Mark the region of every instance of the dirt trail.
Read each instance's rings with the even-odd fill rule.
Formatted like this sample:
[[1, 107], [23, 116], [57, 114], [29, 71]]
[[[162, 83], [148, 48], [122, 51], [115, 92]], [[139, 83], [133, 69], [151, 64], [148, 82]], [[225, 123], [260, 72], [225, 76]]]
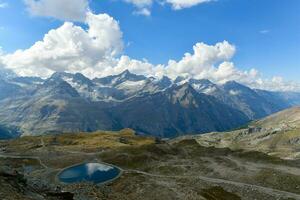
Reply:
[[[204, 176], [196, 175], [197, 176], [177, 175], [166, 175], [154, 174], [142, 171], [136, 170], [123, 170], [123, 172], [134, 173], [142, 174], [142, 175], [160, 178], [178, 178], [198, 179], [212, 183], [219, 184], [227, 184], [246, 189], [252, 190], [256, 190], [263, 193], [273, 195], [280, 197], [299, 199], [300, 200], [300, 195], [298, 194], [293, 193], [279, 190], [271, 188], [255, 185], [240, 182], [227, 180], [216, 178], [212, 178]], [[0, 158], [6, 158], [27, 159], [33, 159], [38, 160], [39, 164], [45, 168], [45, 169], [49, 169], [49, 167], [45, 164], [42, 161], [39, 157], [35, 156], [12, 155], [11, 154], [0, 153]], [[42, 138], [41, 140], [41, 144], [42, 148], [45, 148], [45, 144]], [[289, 168], [289, 171], [298, 172], [298, 171], [293, 168]], [[82, 153], [84, 152], [73, 152], [71, 151], [67, 153]], [[85, 154], [94, 155], [96, 154], [94, 153], [84, 153]], [[232, 160], [237, 161], [236, 159], [232, 159]], [[240, 164], [242, 163], [237, 163]], [[264, 166], [259, 166], [262, 167]]]
[[162, 175], [149, 173], [137, 170], [125, 170], [125, 172], [131, 172], [140, 174], [148, 176], [156, 177], [161, 178], [182, 178], [197, 179], [201, 179], [201, 180], [213, 183], [222, 184], [228, 184], [233, 185], [239, 187], [245, 188], [249, 188], [251, 190], [255, 189], [256, 190], [266, 194], [276, 195], [281, 197], [298, 199], [300, 200], [300, 195], [298, 194], [293, 193], [279, 190], [271, 188], [255, 185], [244, 183], [233, 181], [221, 179], [205, 177], [206, 176], [198, 176], [200, 175], [194, 176], [178, 176]]
[[0, 154], [0, 158], [6, 158], [21, 159], [34, 159], [38, 161], [40, 165], [46, 169], [50, 168], [49, 167], [43, 163], [39, 157], [31, 156], [26, 156], [16, 155], [4, 154]]

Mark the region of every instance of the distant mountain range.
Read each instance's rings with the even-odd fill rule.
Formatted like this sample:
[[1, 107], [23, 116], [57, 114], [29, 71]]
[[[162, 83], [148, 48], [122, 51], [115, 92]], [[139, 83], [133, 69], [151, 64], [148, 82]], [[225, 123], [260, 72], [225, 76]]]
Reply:
[[55, 73], [49, 78], [45, 80], [37, 77], [18, 77], [6, 71], [0, 70], [0, 125], [9, 129], [16, 130], [22, 135], [36, 135], [50, 133], [73, 132], [103, 130], [119, 130], [123, 128], [131, 128], [142, 134], [151, 135], [159, 137], [174, 137], [187, 134], [229, 130], [240, 126], [252, 120], [261, 118], [294, 105], [300, 105], [300, 93], [284, 92], [274, 92], [252, 89], [236, 82], [231, 81], [221, 85], [215, 84], [208, 80], [184, 79], [179, 77], [174, 81], [165, 76], [160, 79], [133, 74], [127, 70], [120, 74], [91, 80], [79, 73], [73, 74], [62, 72]]

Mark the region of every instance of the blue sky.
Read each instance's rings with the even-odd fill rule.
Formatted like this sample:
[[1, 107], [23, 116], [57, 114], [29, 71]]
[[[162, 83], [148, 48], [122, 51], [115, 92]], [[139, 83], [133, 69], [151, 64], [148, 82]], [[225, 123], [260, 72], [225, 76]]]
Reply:
[[[120, 0], [111, 0], [105, 1], [93, 0], [88, 2], [90, 8], [95, 14], [102, 13], [107, 13], [119, 22], [120, 28], [123, 33], [123, 39], [125, 46], [123, 54], [138, 60], [146, 59], [153, 64], [166, 64], [169, 59], [180, 60], [186, 52], [192, 52], [192, 46], [198, 42], [202, 42], [211, 45], [225, 40], [236, 46], [236, 52], [232, 60], [237, 68], [244, 70], [255, 68], [267, 78], [274, 76], [281, 76], [288, 80], [299, 81], [300, 67], [300, 0], [219, 0], [195, 5], [189, 8], [178, 10], [172, 9], [170, 4], [163, 6], [156, 2], [149, 6], [151, 10], [151, 16], [145, 16], [133, 14], [137, 8], [132, 4], [126, 3]], [[28, 49], [37, 41], [42, 40], [44, 36], [49, 30], [59, 28], [65, 21], [49, 17], [33, 16], [28, 12], [22, 0], [0, 0], [0, 3], [7, 3], [6, 8], [0, 8], [0, 45], [5, 53], [12, 53], [18, 49]], [[75, 22], [76, 25], [86, 28], [85, 23]]]

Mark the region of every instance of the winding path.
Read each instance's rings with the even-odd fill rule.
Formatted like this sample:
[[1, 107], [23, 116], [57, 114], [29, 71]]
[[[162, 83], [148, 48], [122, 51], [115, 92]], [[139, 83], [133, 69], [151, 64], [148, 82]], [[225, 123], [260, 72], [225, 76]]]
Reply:
[[0, 158], [5, 158], [20, 159], [32, 159], [37, 160], [42, 167], [46, 169], [50, 168], [49, 167], [43, 163], [39, 157], [31, 156], [24, 156], [18, 155], [2, 154], [0, 152]]
[[[177, 176], [154, 174], [138, 170], [126, 170], [120, 169], [125, 172], [142, 174], [142, 175], [161, 178], [181, 178], [200, 179], [209, 182], [219, 184], [226, 184], [233, 185], [239, 187], [252, 189], [268, 194], [286, 197], [292, 198], [300, 200], [300, 194], [297, 194], [266, 187], [255, 185], [239, 182], [221, 179], [216, 178], [212, 178], [198, 175], [196, 176], [181, 176], [177, 175]], [[30, 156], [14, 155], [2, 153], [0, 153], [0, 158], [5, 158], [26, 159], [33, 159], [38, 160], [39, 164], [46, 169], [49, 169], [49, 167], [43, 163], [41, 159], [39, 157], [35, 156]], [[42, 147], [44, 148], [45, 146], [44, 142], [45, 141], [41, 140]], [[72, 153], [80, 153], [78, 152], [69, 152]]]
[[253, 190], [254, 189], [262, 192], [268, 194], [276, 195], [290, 198], [298, 199], [300, 200], [300, 194], [297, 194], [289, 192], [279, 190], [271, 188], [255, 185], [244, 183], [234, 181], [224, 180], [225, 179], [212, 178], [198, 175], [196, 176], [177, 176], [163, 175], [148, 173], [143, 171], [135, 170], [124, 170], [124, 171], [137, 173], [140, 174], [153, 177], [164, 178], [182, 178], [199, 179], [209, 182], [219, 184], [228, 184], [233, 185], [239, 187], [248, 188]]

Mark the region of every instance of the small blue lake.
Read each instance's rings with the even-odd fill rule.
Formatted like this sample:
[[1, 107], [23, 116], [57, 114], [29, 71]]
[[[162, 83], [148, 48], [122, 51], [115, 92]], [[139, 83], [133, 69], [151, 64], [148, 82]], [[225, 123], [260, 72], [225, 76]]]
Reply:
[[67, 168], [61, 172], [58, 176], [59, 180], [64, 183], [70, 183], [87, 182], [91, 182], [97, 184], [106, 182], [114, 179], [118, 177], [121, 171], [116, 167], [104, 164], [96, 163], [86, 163], [78, 165]]

